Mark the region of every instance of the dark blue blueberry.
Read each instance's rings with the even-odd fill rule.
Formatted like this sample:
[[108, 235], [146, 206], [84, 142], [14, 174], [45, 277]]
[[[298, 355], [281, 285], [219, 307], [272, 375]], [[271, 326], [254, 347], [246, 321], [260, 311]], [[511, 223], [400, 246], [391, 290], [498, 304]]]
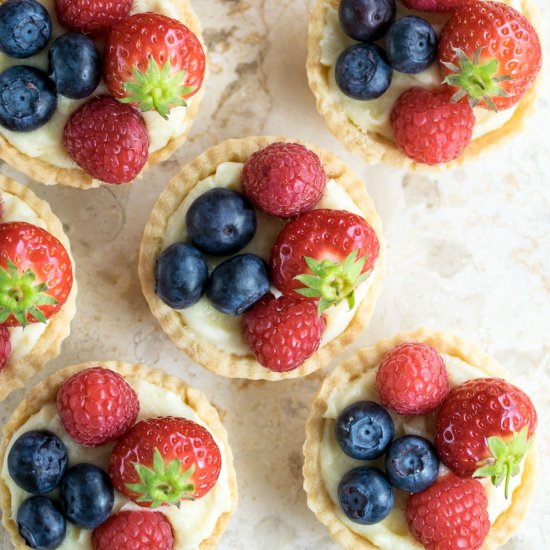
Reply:
[[436, 481], [439, 468], [439, 461], [434, 446], [425, 438], [413, 435], [407, 435], [393, 441], [386, 453], [385, 462], [385, 471], [390, 483], [401, 490], [413, 493], [424, 491]]
[[159, 256], [156, 266], [156, 293], [164, 303], [175, 309], [182, 309], [190, 307], [197, 303], [204, 294], [208, 277], [208, 269], [205, 259], [200, 251], [192, 245], [185, 243], [175, 243], [166, 248]]
[[371, 401], [361, 401], [347, 407], [338, 417], [335, 428], [335, 437], [344, 453], [351, 457], [361, 460], [371, 460], [382, 456], [393, 439], [395, 431], [393, 420], [387, 410], [378, 403]]
[[38, 2], [34, 0], [8, 0], [0, 5], [0, 51], [13, 58], [25, 58], [35, 55], [45, 47], [51, 37], [52, 23], [47, 10]]
[[393, 70], [389, 64], [385, 52], [380, 47], [374, 44], [357, 44], [345, 50], [338, 58], [335, 69], [336, 83], [344, 94], [356, 100], [373, 100], [384, 94], [390, 86], [393, 74]]
[[358, 467], [346, 473], [340, 482], [338, 489], [338, 496], [341, 509], [350, 520], [357, 523], [369, 525], [380, 522], [390, 513], [394, 501], [393, 492], [390, 484], [382, 472], [377, 467]]
[[48, 54], [50, 79], [55, 83], [59, 94], [72, 99], [83, 99], [91, 95], [97, 87], [101, 79], [102, 69], [101, 56], [94, 43], [89, 37], [77, 32], [71, 32], [58, 37], [52, 45]]
[[108, 474], [96, 466], [83, 463], [70, 468], [66, 474], [60, 486], [60, 492], [63, 511], [67, 520], [84, 529], [94, 529], [105, 521], [111, 513], [114, 502], [114, 491]]
[[339, 18], [342, 29], [347, 35], [356, 40], [362, 42], [371, 42], [383, 37], [387, 31], [395, 17], [396, 11], [396, 0], [341, 0], [339, 8]]
[[46, 73], [30, 66], [14, 66], [0, 74], [0, 124], [11, 131], [32, 131], [46, 124], [54, 114], [57, 106], [57, 98], [55, 86]]
[[48, 498], [44, 496], [34, 496], [25, 500], [21, 505], [17, 513], [17, 525], [19, 533], [29, 547], [34, 549], [45, 550], [58, 548], [64, 541], [66, 533], [66, 521], [58, 505]]
[[265, 295], [269, 291], [270, 285], [267, 265], [263, 259], [253, 254], [241, 254], [233, 257], [218, 265], [211, 275], [207, 287], [207, 296], [215, 308], [224, 313], [234, 315], [242, 314]]
[[256, 233], [256, 216], [254, 208], [249, 199], [239, 192], [224, 188], [215, 188], [206, 192], [194, 201], [187, 213], [186, 220], [188, 235], [194, 245], [201, 250], [211, 255], [222, 256], [234, 254], [240, 250], [250, 242]]
[[386, 37], [386, 46], [388, 59], [394, 69], [403, 73], [415, 74], [424, 71], [433, 63], [437, 55], [438, 41], [434, 28], [425, 20], [415, 16], [406, 16], [396, 21], [390, 28]]

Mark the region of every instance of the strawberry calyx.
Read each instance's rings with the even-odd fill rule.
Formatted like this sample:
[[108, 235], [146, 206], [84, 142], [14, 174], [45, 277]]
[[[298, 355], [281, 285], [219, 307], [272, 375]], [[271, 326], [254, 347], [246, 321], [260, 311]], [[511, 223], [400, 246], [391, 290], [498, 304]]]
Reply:
[[487, 439], [487, 444], [492, 455], [488, 460], [488, 464], [478, 469], [473, 473], [473, 477], [490, 477], [494, 486], [497, 487], [505, 480], [505, 498], [507, 499], [509, 495], [509, 484], [511, 477], [519, 474], [520, 470], [520, 465], [526, 453], [532, 445], [533, 439], [528, 439], [528, 426], [526, 426], [519, 432], [515, 432], [512, 438], [508, 440], [493, 436]]
[[123, 87], [128, 95], [119, 100], [124, 103], [136, 103], [143, 112], [156, 110], [164, 119], [168, 119], [171, 108], [178, 106], [187, 106], [187, 102], [182, 98], [194, 91], [193, 87], [185, 86], [184, 83], [187, 73], [184, 69], [171, 75], [171, 67], [170, 60], [167, 60], [161, 69], [154, 58], [150, 55], [147, 69], [143, 74], [137, 67], [133, 68], [134, 80], [124, 83]]
[[40, 305], [54, 305], [58, 303], [55, 298], [46, 293], [48, 286], [44, 283], [36, 283], [36, 274], [30, 269], [20, 273], [14, 262], [8, 257], [7, 264], [7, 269], [0, 267], [0, 324], [5, 322], [12, 315], [24, 328], [28, 323], [28, 315], [32, 316], [35, 320], [42, 323], [46, 323], [46, 318], [43, 312], [39, 308]]
[[155, 449], [153, 459], [153, 468], [140, 464], [133, 464], [140, 479], [141, 483], [129, 483], [125, 486], [130, 490], [140, 495], [136, 502], [149, 502], [152, 509], [163, 505], [172, 504], [179, 507], [181, 499], [194, 500], [195, 485], [189, 480], [195, 471], [195, 464], [185, 471], [181, 470], [182, 462], [176, 458], [166, 464], [158, 449]]

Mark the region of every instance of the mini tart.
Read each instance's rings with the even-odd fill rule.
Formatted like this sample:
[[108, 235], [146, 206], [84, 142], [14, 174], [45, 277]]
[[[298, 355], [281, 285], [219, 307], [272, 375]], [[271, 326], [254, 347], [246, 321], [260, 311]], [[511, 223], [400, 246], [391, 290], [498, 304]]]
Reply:
[[380, 255], [376, 263], [373, 280], [367, 294], [344, 332], [319, 349], [297, 369], [287, 372], [273, 372], [259, 364], [251, 353], [243, 356], [227, 352], [200, 336], [188, 326], [178, 313], [163, 303], [155, 293], [155, 268], [157, 259], [162, 249], [162, 239], [169, 220], [185, 198], [198, 182], [215, 173], [218, 165], [224, 162], [246, 162], [253, 153], [275, 142], [300, 142], [288, 138], [270, 136], [229, 140], [209, 149], [185, 166], [171, 181], [160, 197], [152, 212], [146, 227], [140, 249], [139, 272], [143, 291], [152, 311], [164, 330], [177, 346], [188, 354], [198, 363], [220, 375], [233, 378], [276, 380], [303, 377], [325, 366], [358, 336], [369, 322], [380, 291], [384, 270], [384, 247], [381, 222], [372, 201], [365, 191], [364, 184], [349, 167], [332, 154], [318, 148], [304, 144], [319, 156], [324, 167], [328, 180], [333, 179], [342, 186], [360, 209], [364, 217], [376, 232], [380, 242]]
[[[334, 390], [351, 383], [369, 370], [377, 367], [388, 352], [400, 343], [409, 342], [419, 342], [428, 344], [439, 352], [455, 357], [479, 369], [488, 375], [510, 379], [509, 374], [495, 360], [472, 345], [455, 336], [443, 333], [420, 329], [413, 332], [400, 334], [390, 339], [380, 341], [375, 346], [359, 350], [357, 354], [339, 366], [325, 379], [314, 398], [306, 425], [306, 439], [303, 450], [305, 458], [303, 470], [304, 484], [309, 508], [314, 512], [320, 522], [327, 526], [333, 539], [347, 549], [376, 550], [384, 550], [350, 529], [336, 515], [337, 505], [332, 500], [326, 488], [320, 472], [320, 454], [325, 422], [324, 415]], [[492, 525], [482, 548], [486, 550], [494, 549], [505, 543], [517, 530], [525, 517], [534, 494], [538, 460], [538, 452], [534, 444], [525, 457], [521, 482], [513, 493], [510, 507], [500, 514]]]
[[[180, 380], [161, 371], [148, 368], [138, 364], [132, 364], [116, 361], [90, 362], [68, 367], [54, 374], [32, 389], [25, 400], [17, 407], [3, 429], [3, 439], [0, 449], [0, 464], [4, 464], [6, 451], [13, 436], [30, 417], [40, 411], [43, 406], [56, 401], [57, 392], [66, 380], [78, 372], [89, 368], [99, 366], [112, 370], [129, 379], [140, 379], [179, 395], [184, 403], [192, 408], [220, 444], [223, 458], [226, 464], [232, 505], [231, 511], [223, 513], [218, 519], [213, 533], [199, 545], [200, 550], [206, 550], [217, 547], [220, 538], [237, 506], [237, 484], [232, 452], [228, 440], [227, 433], [221, 422], [217, 411], [209, 402], [203, 393]], [[29, 549], [18, 533], [16, 522], [11, 518], [11, 494], [5, 482], [0, 478], [0, 503], [2, 510], [2, 521], [16, 549]], [[174, 548], [177, 549], [178, 532], [174, 532]]]
[[[482, 153], [501, 145], [506, 140], [523, 131], [525, 118], [536, 110], [536, 102], [541, 90], [541, 75], [520, 101], [512, 117], [502, 126], [472, 141], [459, 159], [435, 167], [417, 163], [402, 152], [393, 141], [376, 132], [364, 130], [351, 121], [343, 108], [332, 100], [329, 88], [329, 71], [334, 69], [321, 64], [322, 51], [321, 42], [324, 35], [327, 15], [330, 8], [338, 9], [341, 0], [316, 0], [310, 19], [308, 33], [307, 75], [310, 87], [315, 96], [318, 113], [324, 116], [328, 128], [343, 144], [351, 152], [358, 154], [368, 164], [386, 163], [393, 166], [410, 170], [431, 171], [439, 171], [458, 166], [477, 157]], [[534, 0], [521, 0], [522, 12], [539, 31], [539, 12]], [[422, 11], [417, 13], [422, 18]]]
[[[82, 189], [95, 188], [105, 184], [99, 180], [93, 178], [83, 170], [78, 167], [74, 168], [60, 168], [37, 158], [33, 158], [22, 152], [10, 143], [0, 132], [0, 158], [16, 169], [37, 181], [47, 185], [53, 185], [60, 184]], [[155, 152], [150, 154], [147, 163], [138, 178], [142, 176], [145, 170], [152, 166], [168, 159], [185, 141], [197, 114], [204, 92], [204, 82], [199, 91], [191, 99], [180, 135], [171, 139], [164, 147]], [[198, 18], [192, 8], [189, 0], [164, 0], [173, 3], [178, 12], [178, 20], [185, 24], [199, 39], [204, 46], [202, 35], [202, 28]], [[34, 131], [40, 132], [40, 129]]]
[[46, 329], [29, 352], [23, 357], [15, 361], [10, 358], [5, 368], [0, 371], [0, 400], [4, 399], [10, 392], [24, 386], [25, 382], [40, 371], [47, 362], [60, 354], [62, 342], [70, 333], [70, 324], [76, 312], [77, 285], [74, 276], [75, 267], [71, 253], [69, 241], [63, 230], [60, 220], [55, 216], [46, 202], [40, 199], [31, 191], [27, 188], [6, 177], [0, 175], [0, 199], [3, 191], [13, 195], [26, 203], [47, 226], [47, 230], [61, 242], [69, 254], [73, 267], [73, 284], [71, 292], [65, 304], [48, 322]]

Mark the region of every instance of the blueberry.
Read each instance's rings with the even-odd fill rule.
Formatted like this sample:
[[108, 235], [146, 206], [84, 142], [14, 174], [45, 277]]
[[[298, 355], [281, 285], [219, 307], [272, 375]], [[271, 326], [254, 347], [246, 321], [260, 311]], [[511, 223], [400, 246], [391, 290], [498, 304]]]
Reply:
[[17, 513], [17, 526], [19, 533], [29, 547], [35, 549], [46, 550], [58, 548], [63, 543], [66, 533], [66, 522], [62, 513], [57, 504], [50, 499], [44, 496], [34, 496], [25, 500], [21, 505]]
[[388, 32], [386, 39], [387, 56], [393, 68], [403, 73], [416, 74], [428, 68], [434, 61], [437, 54], [438, 40], [434, 28], [425, 20], [415, 16], [406, 16], [393, 23]]
[[18, 131], [32, 131], [46, 124], [54, 114], [57, 106], [57, 98], [55, 86], [46, 73], [29, 66], [14, 66], [0, 74], [0, 124], [9, 130]]
[[379, 457], [384, 453], [394, 437], [395, 430], [393, 421], [387, 410], [378, 403], [371, 401], [361, 401], [348, 406], [338, 417], [335, 428], [335, 437], [344, 453], [353, 458], [361, 460], [371, 460]]
[[67, 449], [61, 440], [54, 434], [48, 431], [41, 430], [27, 432], [19, 437], [11, 447], [8, 457], [8, 470], [11, 477], [16, 484], [27, 492], [34, 494], [47, 494], [58, 486], [68, 467]]
[[35, 55], [45, 47], [51, 37], [52, 23], [48, 12], [41, 4], [34, 0], [8, 0], [0, 5], [0, 51], [11, 57], [21, 59]]
[[368, 525], [380, 522], [390, 513], [394, 501], [393, 492], [390, 484], [382, 472], [377, 467], [358, 467], [346, 473], [343, 477], [338, 487], [338, 495], [340, 507], [347, 517], [353, 522]]
[[436, 481], [439, 468], [439, 460], [434, 447], [429, 441], [422, 437], [411, 435], [407, 435], [393, 441], [386, 454], [385, 461], [385, 472], [391, 484], [399, 489], [412, 493], [420, 492], [428, 488]]
[[182, 309], [190, 307], [197, 303], [204, 294], [208, 277], [208, 269], [205, 259], [200, 251], [192, 245], [185, 243], [175, 243], [166, 248], [159, 256], [156, 266], [156, 293], [164, 303], [175, 309]]
[[345, 50], [338, 58], [335, 69], [336, 82], [342, 92], [353, 99], [360, 100], [372, 100], [378, 98], [386, 92], [392, 82], [393, 71], [382, 48], [374, 44], [357, 44]]
[[377, 40], [385, 35], [395, 17], [396, 11], [396, 0], [341, 0], [339, 10], [339, 18], [342, 29], [347, 35], [356, 40], [362, 42], [369, 42]]
[[267, 265], [264, 260], [253, 254], [241, 254], [233, 257], [218, 265], [212, 273], [208, 282], [206, 294], [215, 308], [226, 314], [239, 315], [243, 313], [264, 296], [269, 290], [270, 285]]
[[256, 231], [256, 216], [254, 208], [249, 199], [239, 192], [224, 188], [215, 188], [206, 192], [194, 201], [187, 213], [186, 220], [188, 235], [194, 245], [201, 250], [211, 255], [222, 256], [233, 254], [239, 251], [251, 241]]
[[105, 521], [111, 513], [114, 502], [114, 491], [108, 474], [96, 466], [83, 463], [71, 467], [67, 472], [60, 486], [60, 492], [63, 511], [67, 520], [84, 529], [94, 529]]
[[97, 87], [101, 79], [102, 69], [101, 56], [94, 43], [89, 37], [77, 32], [71, 32], [58, 37], [52, 45], [48, 54], [50, 78], [56, 85], [59, 94], [72, 99], [83, 99], [91, 95]]

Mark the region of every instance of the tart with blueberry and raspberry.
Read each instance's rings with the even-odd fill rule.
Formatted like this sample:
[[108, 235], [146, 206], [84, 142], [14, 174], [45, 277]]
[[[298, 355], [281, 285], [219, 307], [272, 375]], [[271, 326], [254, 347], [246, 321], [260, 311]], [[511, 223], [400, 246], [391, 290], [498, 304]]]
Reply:
[[519, 527], [526, 514], [534, 492], [538, 456], [535, 441], [537, 415], [530, 397], [510, 382], [508, 373], [489, 356], [455, 336], [422, 330], [401, 334], [358, 352], [354, 357], [340, 365], [325, 380], [316, 394], [306, 426], [304, 485], [310, 509], [344, 548], [378, 549], [403, 548], [447, 548], [492, 549], [504, 544]]
[[374, 308], [384, 270], [384, 251], [380, 220], [361, 180], [342, 162], [326, 151], [279, 137], [253, 137], [239, 140], [230, 140], [208, 150], [187, 165], [172, 180], [157, 202], [145, 230], [140, 252], [139, 272], [145, 297], [164, 330], [178, 346], [204, 367], [227, 377], [275, 380], [306, 375], [324, 366], [365, 328]]
[[62, 342], [70, 333], [70, 323], [76, 312], [77, 285], [74, 279], [74, 263], [71, 255], [70, 244], [60, 221], [52, 212], [48, 204], [25, 187], [6, 177], [0, 176], [0, 399], [4, 399], [10, 392], [23, 386], [24, 382], [42, 369], [45, 363], [59, 355]]
[[540, 17], [533, 0], [506, 0], [465, 2], [448, 0], [317, 0], [309, 24], [307, 72], [310, 86], [317, 100], [317, 107], [332, 132], [349, 150], [357, 153], [369, 164], [381, 162], [408, 168], [448, 167], [472, 159], [522, 130], [525, 119], [534, 109], [540, 86], [538, 76], [541, 66], [541, 44], [535, 28]]
[[42, 183], [67, 185], [80, 188], [96, 187], [102, 183], [119, 184], [133, 181], [149, 166], [165, 160], [184, 142], [197, 113], [202, 96], [206, 62], [199, 21], [187, 1], [125, 0], [99, 3], [88, 0], [4, 0], [0, 7], [0, 157], [14, 167]]
[[0, 486], [3, 523], [16, 548], [57, 548], [71, 550], [112, 550], [124, 548], [156, 548], [164, 550], [208, 549], [216, 546], [236, 506], [237, 486], [227, 434], [215, 409], [201, 392], [163, 372], [136, 365], [113, 361], [70, 366], [51, 376], [31, 390], [26, 400], [18, 406], [5, 426], [0, 456], [2, 463]]

